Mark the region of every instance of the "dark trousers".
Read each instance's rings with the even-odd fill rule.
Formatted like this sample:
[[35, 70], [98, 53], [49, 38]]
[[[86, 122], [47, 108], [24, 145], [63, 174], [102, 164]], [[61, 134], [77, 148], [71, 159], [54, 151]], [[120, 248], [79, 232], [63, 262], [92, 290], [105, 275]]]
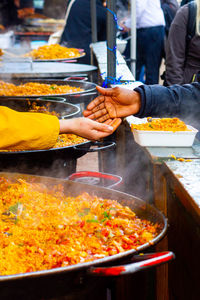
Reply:
[[164, 45], [164, 26], [154, 26], [156, 27], [143, 28], [137, 29], [137, 51], [136, 74], [136, 80], [139, 80], [141, 71], [143, 66], [145, 67], [145, 79], [146, 77], [145, 84], [157, 84], [159, 79], [159, 70], [162, 58], [163, 51]]

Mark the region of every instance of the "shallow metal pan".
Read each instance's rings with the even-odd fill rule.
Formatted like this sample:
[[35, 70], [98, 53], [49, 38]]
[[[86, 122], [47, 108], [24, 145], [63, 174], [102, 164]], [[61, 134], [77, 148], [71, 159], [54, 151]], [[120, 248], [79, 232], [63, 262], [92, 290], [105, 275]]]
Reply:
[[30, 60], [26, 62], [14, 62], [13, 60], [9, 62], [2, 62], [0, 65], [0, 76], [1, 80], [13, 78], [21, 79], [24, 78], [32, 78], [36, 79], [40, 78], [44, 79], [45, 78], [64, 78], [68, 76], [84, 74], [90, 74], [96, 71], [98, 67], [84, 64], [74, 63], [52, 62], [31, 62]]
[[24, 79], [19, 80], [15, 79], [10, 80], [12, 81], [7, 81], [17, 85], [18, 85], [29, 82], [35, 82], [39, 83], [48, 84], [53, 85], [51, 84], [62, 85], [69, 85], [69, 86], [83, 89], [83, 91], [76, 92], [72, 93], [50, 94], [42, 95], [36, 95], [16, 96], [0, 96], [0, 99], [21, 98], [32, 98], [45, 97], [50, 96], [48, 97], [58, 96], [62, 96], [79, 95], [88, 93], [92, 92], [96, 90], [96, 84], [95, 84], [91, 82], [82, 81], [72, 80], [64, 81], [66, 80], [38, 80], [34, 79], [30, 80]]
[[[80, 56], [76, 57], [69, 58], [53, 59], [33, 59], [30, 57], [23, 56], [25, 55], [33, 49], [30, 50], [29, 48], [20, 49], [10, 48], [9, 49], [5, 49], [4, 52], [5, 53], [1, 58], [4, 60], [9, 59], [13, 59], [13, 61], [16, 59], [26, 60], [27, 58], [32, 59], [33, 62], [60, 62], [75, 61], [85, 56], [86, 55], [83, 49], [78, 49], [79, 51]], [[28, 31], [32, 31], [31, 27], [27, 30]]]
[[[135, 250], [131, 250], [111, 256], [100, 259], [90, 262], [82, 263], [66, 267], [34, 272], [28, 273], [5, 276], [0, 276], [0, 282], [11, 281], [20, 279], [20, 280], [29, 278], [30, 279], [49, 276], [56, 275], [64, 273], [69, 273], [69, 277], [72, 272], [86, 272], [92, 274], [97, 268], [90, 269], [97, 265], [112, 264], [121, 259], [130, 257], [136, 253], [136, 252], [143, 251], [152, 245], [156, 243], [163, 237], [166, 232], [167, 228], [167, 221], [163, 214], [153, 207], [149, 205], [140, 199], [130, 195], [121, 192], [108, 189], [101, 187], [93, 186], [76, 182], [69, 181], [46, 177], [33, 176], [21, 174], [7, 173], [0, 173], [0, 175], [9, 178], [15, 179], [20, 177], [28, 181], [32, 180], [34, 177], [34, 182], [43, 182], [46, 186], [51, 187], [58, 184], [62, 184], [64, 187], [65, 194], [70, 196], [74, 196], [78, 195], [83, 192], [87, 192], [96, 196], [104, 198], [116, 200], [123, 205], [128, 206], [136, 213], [139, 217], [144, 218], [160, 225], [160, 230], [155, 238], [149, 243], [144, 244], [138, 247], [137, 251]], [[169, 256], [166, 252], [163, 257], [166, 257], [165, 260], [160, 259], [159, 263], [165, 262], [173, 258], [171, 252]], [[152, 262], [146, 263], [146, 268], [155, 264], [151, 261]], [[155, 259], [156, 255], [154, 255]]]
[[0, 104], [1, 106], [5, 106], [20, 112], [29, 112], [35, 102], [37, 106], [44, 107], [42, 106], [47, 107], [49, 112], [55, 112], [60, 115], [57, 117], [60, 119], [70, 118], [76, 116], [80, 113], [80, 109], [81, 108], [76, 105], [70, 103], [58, 101], [50, 100], [40, 100], [24, 98], [16, 97], [16, 98], [11, 97], [7, 99], [3, 98], [0, 98]]
[[74, 62], [81, 58], [85, 57], [86, 54], [85, 53], [81, 53], [81, 55], [77, 57], [68, 58], [58, 59], [33, 59], [33, 62], [66, 62], [64, 61], [69, 62], [67, 61], [72, 62], [70, 61]]

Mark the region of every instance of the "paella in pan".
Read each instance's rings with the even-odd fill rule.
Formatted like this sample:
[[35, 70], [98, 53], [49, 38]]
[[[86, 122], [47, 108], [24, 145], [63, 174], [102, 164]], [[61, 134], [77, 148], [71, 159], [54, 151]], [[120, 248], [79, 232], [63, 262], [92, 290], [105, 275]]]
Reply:
[[65, 60], [76, 59], [84, 56], [85, 54], [84, 52], [79, 49], [73, 48], [69, 48], [62, 46], [58, 44], [54, 44], [50, 45], [46, 45], [42, 46], [37, 49], [34, 49], [23, 56], [27, 57], [31, 57], [34, 61], [58, 61]]
[[[77, 145], [87, 143], [85, 142], [90, 142], [86, 139], [81, 137], [74, 134], [59, 134], [56, 142], [52, 149], [57, 149], [64, 148]], [[24, 150], [9, 149], [9, 150], [4, 149], [6, 150], [1, 149], [0, 152], [28, 152]]]
[[20, 177], [14, 181], [1, 175], [0, 180], [0, 188], [1, 192], [0, 201], [0, 211], [1, 215], [0, 222], [0, 250], [1, 256], [0, 275], [4, 275], [17, 274], [57, 268], [88, 262], [100, 259], [130, 250], [137, 249], [142, 245], [150, 242], [160, 233], [161, 229], [158, 224], [154, 224], [150, 221], [139, 218], [128, 206], [121, 205], [118, 201], [91, 195], [84, 193], [74, 196], [67, 195], [62, 184], [55, 185], [50, 188], [41, 183], [34, 180], [28, 181]]
[[25, 97], [32, 97], [48, 95], [64, 95], [68, 94], [79, 93], [84, 91], [85, 90], [79, 87], [76, 87], [66, 83], [63, 83], [63, 85], [54, 83], [49, 83], [31, 82], [22, 83], [18, 85], [11, 83], [0, 81], [0, 96], [7, 97]]

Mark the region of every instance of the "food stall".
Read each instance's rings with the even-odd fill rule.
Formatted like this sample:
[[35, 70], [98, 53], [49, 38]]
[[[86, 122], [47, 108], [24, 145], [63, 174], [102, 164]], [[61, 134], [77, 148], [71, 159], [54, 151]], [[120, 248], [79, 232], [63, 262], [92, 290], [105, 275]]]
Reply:
[[[116, 142], [116, 149], [99, 153], [100, 171], [115, 174], [123, 178], [123, 184], [120, 188], [121, 192], [59, 179], [9, 173], [0, 174], [9, 180], [6, 184], [11, 191], [15, 181], [10, 181], [20, 176], [22, 189], [32, 186], [45, 194], [60, 193], [64, 187], [65, 195], [76, 196], [83, 191], [108, 199], [114, 199], [134, 209], [140, 215], [158, 224], [159, 230], [154, 238], [135, 249], [130, 249], [128, 243], [122, 246], [128, 250], [117, 253], [113, 252], [112, 247], [107, 247], [107, 251], [111, 253], [106, 257], [100, 255], [96, 260], [85, 261], [83, 256], [94, 254], [90, 248], [86, 255], [83, 250], [79, 256], [80, 261], [70, 264], [73, 254], [69, 259], [69, 253], [60, 256], [61, 248], [70, 242], [61, 231], [67, 227], [67, 223], [53, 225], [56, 229], [61, 230], [54, 246], [54, 251], [44, 260], [56, 263], [45, 269], [30, 266], [23, 272], [4, 273], [0, 278], [1, 299], [17, 298], [22, 299], [42, 299], [108, 299], [125, 300], [138, 299], [198, 299], [199, 289], [197, 277], [198, 267], [199, 225], [199, 189], [198, 185], [199, 171], [199, 145], [198, 140], [192, 147], [184, 148], [161, 148], [142, 147], [135, 143], [128, 121], [124, 121], [110, 140]], [[68, 76], [86, 75], [91, 76], [97, 69], [98, 73], [98, 84], [102, 84], [107, 79], [108, 61], [110, 66], [109, 76], [116, 79], [120, 78], [120, 83], [127, 83], [134, 88], [134, 78], [120, 53], [116, 50], [116, 55], [110, 50], [111, 57], [106, 58], [107, 46], [105, 42], [91, 44], [92, 58], [95, 66], [81, 65], [77, 63], [49, 62], [36, 62], [14, 63], [1, 66], [0, 75], [4, 80], [11, 77], [16, 80], [22, 79], [62, 79]], [[18, 153], [1, 152], [0, 161], [6, 165], [8, 161], [15, 167], [14, 172], [20, 172], [19, 166], [15, 165], [18, 160], [20, 165], [27, 159], [23, 156], [30, 156], [29, 161], [47, 164], [45, 175], [64, 178], [75, 170], [74, 160], [85, 153], [92, 146], [88, 140], [80, 144], [83, 148], [79, 151], [77, 145], [68, 147], [64, 149], [51, 149], [47, 151], [34, 151]], [[103, 239], [111, 238], [114, 233], [109, 231], [112, 209], [100, 212], [100, 219], [95, 215], [90, 216], [88, 208], [84, 206], [82, 210], [78, 211], [81, 231], [85, 225], [93, 227], [98, 224], [101, 228], [96, 229], [95, 233]], [[8, 205], [2, 214], [5, 220], [20, 224], [21, 219], [26, 218], [27, 209], [22, 199], [20, 203], [19, 202]], [[48, 169], [49, 157], [53, 154], [56, 161], [64, 159], [61, 163], [66, 171], [65, 175], [60, 177], [55, 167], [55, 174], [50, 174]], [[39, 244], [35, 245], [32, 238], [30, 242], [18, 243], [20, 249], [24, 248], [27, 256], [34, 246], [34, 257], [40, 258], [44, 251]], [[77, 93], [76, 95], [59, 95], [65, 98], [79, 102], [86, 96]], [[43, 214], [48, 218], [38, 225], [40, 233], [46, 223], [49, 224], [48, 209], [44, 207]], [[177, 258], [172, 262], [147, 271], [147, 267], [170, 261], [175, 255], [168, 250], [173, 250]], [[64, 205], [67, 201], [62, 194], [63, 199], [62, 204], [54, 203], [53, 210], [59, 213], [58, 206]], [[73, 156], [72, 167], [65, 162], [65, 154]], [[3, 237], [12, 237], [12, 233], [6, 224]], [[58, 104], [62, 112], [66, 110], [67, 103], [63, 102]], [[170, 154], [183, 158], [182, 162], [171, 159]], [[0, 101], [14, 102], [20, 100], [11, 98], [6, 100], [2, 98]], [[164, 253], [148, 255], [147, 252], [164, 251]], [[89, 90], [88, 96], [94, 97], [93, 91]], [[112, 64], [110, 60], [117, 59], [117, 64]], [[135, 275], [130, 272], [145, 270]], [[32, 174], [32, 165], [26, 172]], [[195, 182], [191, 184], [191, 179], [197, 178]], [[132, 257], [137, 251], [140, 255]], [[34, 207], [39, 211], [40, 205]], [[109, 227], [102, 228], [104, 223]], [[150, 260], [144, 263], [143, 258]], [[133, 258], [137, 264], [131, 263]], [[183, 161], [190, 158], [191, 162]], [[40, 220], [34, 219], [37, 224]], [[92, 240], [91, 234], [88, 243]], [[75, 245], [78, 238], [73, 241]], [[114, 43], [110, 47], [115, 48]], [[101, 203], [100, 208], [105, 204]], [[1, 171], [6, 169], [1, 167]]]

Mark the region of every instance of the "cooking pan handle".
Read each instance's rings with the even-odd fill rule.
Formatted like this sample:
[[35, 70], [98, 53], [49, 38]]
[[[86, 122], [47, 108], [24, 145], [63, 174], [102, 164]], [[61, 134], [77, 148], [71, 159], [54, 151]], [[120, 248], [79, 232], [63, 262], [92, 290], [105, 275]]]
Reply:
[[73, 181], [74, 180], [76, 181], [77, 178], [86, 178], [90, 177], [95, 178], [99, 178], [104, 179], [109, 181], [114, 182], [114, 183], [107, 186], [107, 188], [112, 188], [117, 186], [121, 184], [122, 182], [122, 178], [121, 176], [105, 173], [100, 172], [86, 171], [79, 171], [81, 172], [72, 173], [72, 174], [68, 176], [68, 179]]
[[88, 79], [88, 77], [83, 75], [81, 76], [71, 76], [64, 79], [64, 81], [76, 80], [79, 81], [87, 81]]
[[141, 255], [137, 255], [132, 258], [132, 260], [137, 262], [135, 262], [130, 264], [117, 266], [107, 267], [93, 267], [88, 270], [88, 273], [92, 275], [101, 276], [117, 276], [134, 273], [142, 270], [168, 262], [175, 258], [175, 257], [174, 253], [170, 251], [166, 251], [166, 252], [153, 253]]
[[80, 151], [92, 152], [96, 152], [102, 150], [109, 149], [107, 148], [115, 147], [117, 143], [109, 141], [105, 141], [101, 142], [97, 141], [95, 142], [91, 142], [91, 146], [97, 148], [92, 148], [92, 149], [84, 147], [78, 146], [74, 146], [73, 149]]
[[95, 91], [93, 92], [88, 92], [87, 94], [87, 92], [80, 94], [76, 94], [68, 96], [68, 98], [73, 100], [75, 98], [79, 98], [77, 99], [84, 97], [90, 96], [94, 96], [97, 97], [97, 92]]

